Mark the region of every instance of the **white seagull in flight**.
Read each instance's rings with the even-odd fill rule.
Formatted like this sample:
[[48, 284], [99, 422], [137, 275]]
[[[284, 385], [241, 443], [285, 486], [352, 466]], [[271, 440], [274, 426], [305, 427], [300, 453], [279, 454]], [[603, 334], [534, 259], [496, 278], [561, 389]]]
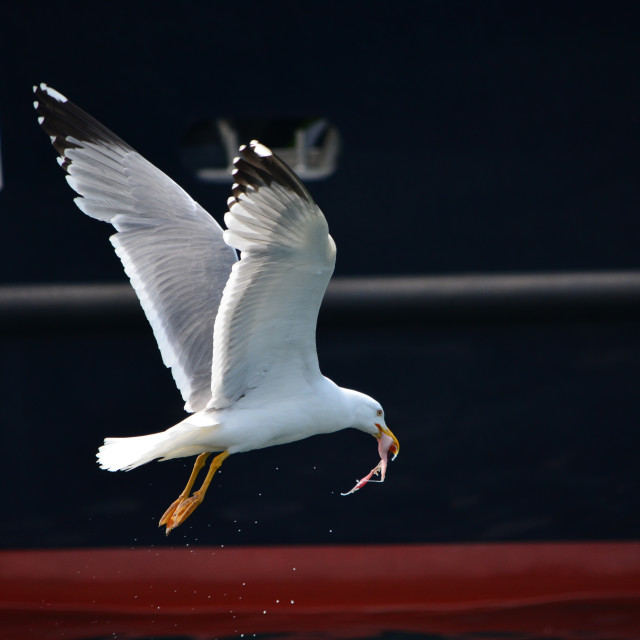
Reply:
[[[215, 472], [229, 455], [291, 442], [352, 427], [377, 437], [380, 463], [348, 493], [353, 493], [378, 473], [384, 481], [389, 451], [396, 457], [400, 443], [386, 425], [382, 405], [367, 395], [340, 387], [320, 373], [314, 338], [318, 311], [335, 263], [336, 250], [323, 214], [297, 176], [265, 146], [256, 141], [240, 147], [233, 171], [234, 182], [224, 229], [178, 185], [100, 123], [44, 83], [33, 88], [38, 121], [50, 137], [70, 186], [80, 195], [74, 201], [87, 216], [111, 223], [117, 232], [110, 238], [153, 329], [164, 363], [171, 371], [191, 416], [163, 432], [128, 438], [106, 438], [97, 455], [101, 469], [130, 470], [153, 460], [198, 456], [185, 489], [159, 520], [168, 533], [186, 520], [202, 501]], [[216, 453], [200, 489], [191, 493], [197, 476], [211, 453]]]

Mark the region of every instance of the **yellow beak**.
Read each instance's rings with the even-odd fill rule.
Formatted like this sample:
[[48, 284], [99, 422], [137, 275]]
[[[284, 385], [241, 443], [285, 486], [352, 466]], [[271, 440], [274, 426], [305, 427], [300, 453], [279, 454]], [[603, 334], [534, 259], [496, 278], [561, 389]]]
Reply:
[[393, 443], [389, 449], [389, 450], [393, 455], [393, 461], [399, 453], [400, 447], [398, 440], [388, 427], [384, 426], [384, 427], [377, 423], [375, 423], [379, 431], [378, 440], [382, 433], [383, 433], [392, 439]]

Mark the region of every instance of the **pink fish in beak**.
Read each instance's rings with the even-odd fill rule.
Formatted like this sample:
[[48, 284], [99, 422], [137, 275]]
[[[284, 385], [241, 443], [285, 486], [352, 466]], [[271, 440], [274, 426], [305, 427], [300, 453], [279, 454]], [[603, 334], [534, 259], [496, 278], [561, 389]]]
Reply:
[[[399, 452], [399, 445], [398, 441], [388, 428], [384, 428], [376, 424], [380, 433], [378, 437], [378, 450], [380, 457], [380, 461], [377, 466], [373, 469], [364, 477], [357, 481], [356, 485], [350, 491], [340, 494], [344, 496], [351, 494], [357, 491], [370, 481], [375, 482], [384, 482], [387, 467], [389, 450], [391, 451], [394, 459]], [[373, 476], [380, 474], [380, 479], [372, 480]]]

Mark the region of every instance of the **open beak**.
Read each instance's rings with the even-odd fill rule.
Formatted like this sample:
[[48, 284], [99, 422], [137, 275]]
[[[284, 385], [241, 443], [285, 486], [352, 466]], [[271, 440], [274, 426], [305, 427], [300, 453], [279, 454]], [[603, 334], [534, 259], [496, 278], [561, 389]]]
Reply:
[[398, 440], [388, 427], [384, 427], [377, 423], [375, 424], [379, 431], [378, 439], [379, 441], [383, 434], [387, 436], [392, 439], [392, 443], [389, 447], [388, 450], [393, 456], [392, 460], [396, 460], [395, 459], [399, 452], [400, 448]]

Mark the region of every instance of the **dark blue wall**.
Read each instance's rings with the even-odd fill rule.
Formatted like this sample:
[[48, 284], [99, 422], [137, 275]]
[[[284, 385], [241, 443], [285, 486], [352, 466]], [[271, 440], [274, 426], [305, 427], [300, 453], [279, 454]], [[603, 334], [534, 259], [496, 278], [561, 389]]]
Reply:
[[[639, 108], [640, 20], [634, 3], [546, 2], [370, 2], [234, 2], [13, 4], [0, 21], [0, 145], [3, 163], [1, 282], [113, 281], [124, 277], [108, 242], [109, 228], [79, 214], [31, 106], [31, 84], [46, 81], [106, 124], [176, 180], [220, 220], [229, 187], [201, 184], [179, 161], [180, 140], [186, 128], [199, 118], [324, 114], [340, 128], [344, 144], [338, 172], [328, 180], [310, 185], [338, 244], [337, 275], [634, 268], [640, 267]], [[379, 397], [404, 448], [384, 486], [373, 486], [348, 499], [338, 496], [376, 462], [375, 445], [360, 433], [345, 433], [238, 457], [229, 461], [204, 505], [171, 540], [232, 544], [277, 542], [638, 538], [638, 390], [640, 381], [640, 333], [635, 323], [404, 327], [400, 317], [395, 327], [320, 328], [319, 350], [324, 372], [340, 383]], [[98, 471], [93, 453], [105, 435], [134, 435], [163, 429], [182, 418], [181, 401], [148, 333], [95, 334], [71, 329], [64, 335], [4, 335], [0, 344], [2, 484], [6, 500], [0, 538], [5, 546], [162, 543], [154, 523], [186, 482], [188, 463], [154, 464], [126, 475]]]

